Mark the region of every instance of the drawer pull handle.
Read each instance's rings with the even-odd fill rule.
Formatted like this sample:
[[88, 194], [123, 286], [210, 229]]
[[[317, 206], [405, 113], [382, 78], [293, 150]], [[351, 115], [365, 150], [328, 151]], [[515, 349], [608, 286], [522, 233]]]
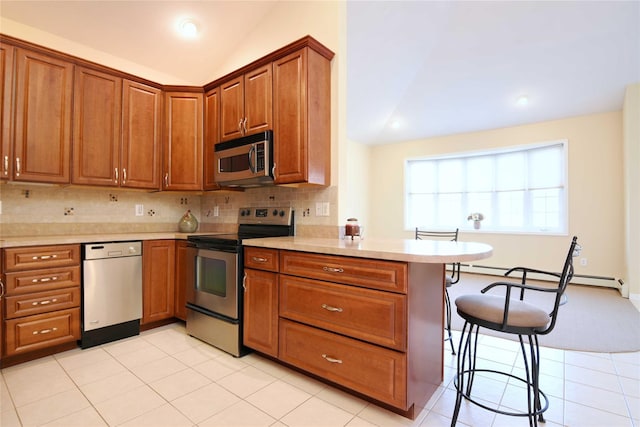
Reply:
[[322, 306], [321, 307], [326, 310], [332, 312], [341, 312], [344, 310], [342, 309], [343, 308], [330, 306], [326, 304], [322, 304]]
[[48, 305], [48, 304], [57, 302], [57, 299], [55, 298], [50, 300], [45, 300], [38, 302], [33, 302], [32, 304], [33, 306], [42, 305]]
[[323, 271], [327, 272], [336, 273], [342, 273], [345, 271], [341, 268], [337, 268], [329, 267], [325, 266], [324, 268], [323, 266]]
[[50, 259], [53, 258], [57, 258], [57, 255], [43, 255], [39, 257], [37, 256], [32, 257], [33, 260], [39, 260], [37, 259], [44, 260]]
[[342, 360], [334, 358], [325, 354], [322, 354], [322, 357], [329, 362], [332, 363], [342, 364], [343, 363]]
[[46, 334], [57, 331], [57, 328], [53, 327], [55, 328], [49, 329], [44, 329], [40, 331], [33, 331], [32, 335], [45, 334]]
[[259, 257], [253, 256], [252, 259], [255, 262], [263, 263], [267, 262], [267, 259], [263, 257]]
[[39, 283], [52, 281], [56, 281], [58, 278], [54, 276], [55, 277], [47, 277], [39, 279], [34, 279], [33, 278], [32, 283]]

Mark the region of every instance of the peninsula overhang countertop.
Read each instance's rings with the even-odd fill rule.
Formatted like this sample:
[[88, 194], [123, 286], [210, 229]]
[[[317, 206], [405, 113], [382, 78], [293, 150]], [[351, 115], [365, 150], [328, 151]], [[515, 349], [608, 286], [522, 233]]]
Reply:
[[243, 245], [248, 246], [327, 254], [419, 263], [445, 263], [474, 261], [491, 257], [493, 250], [492, 246], [482, 243], [457, 241], [459, 242], [429, 240], [368, 238], [364, 239], [338, 239], [291, 236], [293, 237], [278, 237], [251, 239], [243, 240]]

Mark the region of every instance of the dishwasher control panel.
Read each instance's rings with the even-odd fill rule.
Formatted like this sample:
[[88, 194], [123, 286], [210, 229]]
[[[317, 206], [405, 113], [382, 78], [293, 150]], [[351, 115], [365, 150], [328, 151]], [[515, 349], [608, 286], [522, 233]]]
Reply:
[[84, 260], [109, 258], [113, 258], [135, 256], [142, 256], [142, 243], [139, 241], [129, 241], [126, 242], [91, 243], [83, 245], [84, 247]]

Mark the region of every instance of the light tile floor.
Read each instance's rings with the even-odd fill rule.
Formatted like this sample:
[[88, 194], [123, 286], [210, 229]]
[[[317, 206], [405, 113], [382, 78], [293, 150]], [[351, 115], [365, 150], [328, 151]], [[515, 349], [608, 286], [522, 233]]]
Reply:
[[[415, 420], [406, 419], [254, 354], [239, 358], [234, 358], [187, 335], [181, 323], [144, 332], [139, 336], [84, 350], [78, 349], [3, 369], [0, 381], [0, 423], [2, 427], [27, 426], [255, 426], [449, 426], [455, 395], [452, 382], [456, 358], [445, 349], [445, 378], [440, 388]], [[542, 387], [550, 399], [546, 426], [640, 426], [640, 353], [604, 354], [586, 353], [542, 348]], [[518, 372], [521, 368], [516, 342], [481, 335], [480, 364]], [[474, 386], [488, 402], [511, 408], [520, 406], [521, 387], [502, 380], [479, 378]], [[527, 426], [526, 419], [496, 415], [473, 405], [463, 403], [458, 426]]]

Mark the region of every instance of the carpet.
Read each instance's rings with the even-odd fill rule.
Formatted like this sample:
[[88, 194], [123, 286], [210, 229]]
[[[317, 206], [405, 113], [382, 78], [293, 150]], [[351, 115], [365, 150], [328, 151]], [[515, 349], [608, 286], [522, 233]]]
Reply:
[[[622, 297], [617, 290], [610, 288], [570, 284], [565, 292], [568, 302], [560, 307], [557, 322], [551, 333], [539, 336], [539, 344], [542, 346], [577, 351], [611, 353], [640, 351], [640, 311], [627, 299]], [[454, 301], [459, 295], [478, 293], [484, 287], [493, 282], [505, 280], [501, 277], [463, 273], [459, 282], [448, 288], [452, 306], [452, 329], [461, 330], [464, 323], [463, 319], [457, 314]], [[552, 296], [541, 292], [530, 292], [525, 294], [525, 300], [551, 312]], [[510, 339], [517, 340], [517, 336], [510, 335], [481, 328], [479, 333]], [[529, 283], [552, 288], [555, 284], [548, 282], [532, 281]], [[505, 294], [494, 288], [490, 293], [494, 295]]]

